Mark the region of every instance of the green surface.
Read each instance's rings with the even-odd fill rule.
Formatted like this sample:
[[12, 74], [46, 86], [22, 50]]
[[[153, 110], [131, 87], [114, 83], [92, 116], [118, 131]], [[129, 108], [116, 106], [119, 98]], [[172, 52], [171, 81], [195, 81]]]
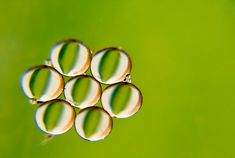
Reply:
[[[51, 1], [41, 0], [8, 0], [0, 3], [0, 70], [1, 74], [0, 83], [0, 97], [1, 101], [0, 110], [0, 158], [46, 158], [50, 157], [57, 158], [73, 158], [77, 157], [84, 158], [92, 157], [99, 158], [121, 157], [180, 158], [235, 158], [235, 9], [235, 0], [199, 0], [195, 1], [183, 0], [119, 0], [115, 1], [101, 0], [92, 1], [84, 0]], [[130, 56], [133, 64], [132, 75], [132, 80], [142, 91], [144, 98], [144, 104], [138, 114], [128, 119], [114, 120], [114, 127], [110, 136], [105, 140], [93, 143], [81, 139], [76, 133], [74, 129], [63, 135], [56, 137], [45, 145], [40, 145], [44, 135], [36, 126], [34, 122], [35, 105], [30, 105], [21, 91], [19, 81], [23, 72], [30, 67], [44, 62], [49, 56], [51, 47], [60, 40], [71, 37], [78, 38], [88, 45], [92, 50], [96, 51], [108, 46], [122, 46]]]

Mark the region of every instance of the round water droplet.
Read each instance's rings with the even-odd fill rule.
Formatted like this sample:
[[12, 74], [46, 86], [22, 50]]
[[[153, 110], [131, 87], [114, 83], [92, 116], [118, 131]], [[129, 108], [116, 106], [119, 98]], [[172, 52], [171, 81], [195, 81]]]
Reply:
[[101, 87], [99, 83], [93, 77], [86, 75], [80, 75], [82, 76], [78, 76], [71, 79], [66, 83], [64, 92], [66, 100], [71, 104], [76, 107], [79, 108], [84, 108], [95, 105], [99, 100], [101, 95]]
[[131, 61], [128, 55], [122, 50], [118, 48], [106, 48], [102, 50], [101, 50], [96, 53], [92, 59], [91, 64], [91, 71], [93, 76], [100, 82], [106, 84], [111, 84], [119, 82], [124, 80], [127, 74], [130, 74], [131, 68]]
[[35, 113], [35, 120], [37, 125], [39, 129], [46, 133], [50, 135], [57, 135], [62, 134], [66, 132], [73, 126], [75, 117], [75, 111], [74, 109], [69, 103], [62, 100], [54, 100], [42, 104], [42, 105], [38, 107]]
[[55, 46], [53, 48], [51, 54], [51, 60], [53, 67], [57, 70], [62, 74], [66, 76], [76, 76], [85, 73], [89, 67], [90, 63], [91, 53], [89, 49], [83, 44], [80, 41], [71, 39], [69, 40], [65, 40], [61, 42], [60, 42]]
[[107, 136], [108, 136], [112, 129], [112, 119], [108, 113], [102, 109], [98, 107], [88, 107], [88, 108], [81, 110], [76, 117], [75, 122], [75, 128], [78, 134], [83, 138], [90, 141], [97, 141], [103, 139]]
[[48, 101], [57, 98], [62, 93], [64, 85], [64, 81], [62, 76], [53, 68], [45, 65], [40, 65], [42, 66], [36, 66], [32, 68], [25, 72], [22, 78], [21, 83], [22, 88], [27, 97], [35, 102], [35, 103]]
[[123, 82], [112, 85], [111, 85], [104, 90], [102, 95], [101, 100], [103, 107], [112, 117], [122, 118], [126, 118], [131, 116], [135, 114], [140, 108], [142, 104], [142, 95], [139, 89], [131, 83], [130, 83]]

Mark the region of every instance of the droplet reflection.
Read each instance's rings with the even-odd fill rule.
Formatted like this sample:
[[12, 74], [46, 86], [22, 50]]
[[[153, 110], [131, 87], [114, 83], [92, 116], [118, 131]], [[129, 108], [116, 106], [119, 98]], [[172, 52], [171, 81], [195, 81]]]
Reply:
[[130, 74], [131, 68], [131, 62], [129, 56], [122, 50], [118, 48], [106, 48], [96, 53], [92, 59], [91, 64], [91, 71], [93, 76], [100, 82], [106, 84], [111, 84], [119, 82], [124, 80], [127, 74]]
[[53, 48], [51, 54], [51, 60], [53, 67], [57, 70], [62, 74], [66, 76], [74, 76], [82, 74], [86, 72], [89, 67], [90, 63], [91, 53], [89, 49], [83, 44], [79, 41], [78, 40], [68, 39], [70, 40], [65, 40], [61, 42], [60, 42], [55, 46]]
[[40, 65], [42, 66], [36, 66], [32, 68], [25, 72], [22, 78], [21, 83], [21, 84], [23, 91], [27, 97], [31, 100], [31, 103], [43, 102], [55, 99], [62, 93], [64, 85], [64, 81], [63, 78], [55, 69], [45, 65]]
[[101, 87], [99, 83], [92, 77], [87, 75], [80, 75], [82, 76], [78, 76], [71, 79], [66, 83], [64, 92], [66, 100], [75, 107], [83, 109], [84, 108], [95, 105], [99, 100], [101, 95]]
[[140, 108], [142, 104], [142, 95], [138, 88], [132, 84], [130, 83], [123, 82], [108, 86], [103, 92], [101, 99], [103, 107], [112, 117], [122, 118], [126, 118], [131, 116], [135, 114]]
[[42, 104], [42, 105], [38, 107], [35, 113], [35, 120], [38, 127], [41, 130], [47, 134], [52, 135], [57, 135], [62, 134], [68, 131], [73, 125], [75, 117], [75, 111], [74, 109], [69, 103], [62, 100], [54, 100]]
[[99, 100], [101, 95], [101, 87], [99, 83], [92, 77], [87, 75], [81, 75], [83, 76], [78, 76], [71, 79], [66, 83], [64, 92], [66, 100], [72, 104], [74, 106], [78, 108], [84, 108], [95, 105]]
[[75, 128], [78, 134], [83, 138], [90, 141], [98, 141], [103, 139], [108, 136], [112, 129], [112, 119], [107, 112], [106, 112], [102, 109], [98, 107], [88, 107], [88, 108], [81, 110], [76, 117], [75, 122]]

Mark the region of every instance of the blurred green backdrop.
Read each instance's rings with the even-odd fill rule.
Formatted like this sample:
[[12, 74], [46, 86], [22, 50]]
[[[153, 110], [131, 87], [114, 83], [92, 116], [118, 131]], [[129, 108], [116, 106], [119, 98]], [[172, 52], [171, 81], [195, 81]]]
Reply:
[[[51, 0], [9, 0], [0, 2], [0, 70], [1, 74], [0, 83], [1, 88], [0, 93], [1, 104], [0, 109], [0, 157], [18, 158], [77, 157], [136, 157], [183, 158], [230, 158], [235, 157], [235, 82], [235, 2], [231, 0], [199, 0], [195, 1], [181, 0], [120, 0], [116, 1], [104, 0], [69, 0], [65, 1]], [[39, 145], [45, 135], [38, 130], [33, 120], [35, 107], [29, 104], [26, 98], [21, 92], [19, 80], [23, 72], [30, 67], [44, 62], [49, 56], [51, 47], [58, 41], [70, 37], [80, 39], [95, 51], [107, 46], [121, 46], [130, 54], [133, 63], [132, 80], [142, 91], [144, 98], [144, 105], [138, 114], [128, 119], [114, 120], [114, 127], [110, 136], [105, 140], [93, 143], [83, 140], [76, 134], [74, 129], [63, 135], [57, 137], [44, 145]]]

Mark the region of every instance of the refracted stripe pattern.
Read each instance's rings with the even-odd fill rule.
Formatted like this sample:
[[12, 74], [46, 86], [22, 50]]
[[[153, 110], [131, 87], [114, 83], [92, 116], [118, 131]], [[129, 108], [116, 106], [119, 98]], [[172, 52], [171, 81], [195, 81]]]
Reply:
[[80, 41], [76, 40], [66, 40], [59, 43], [55, 46], [53, 48], [51, 54], [51, 60], [53, 67], [57, 70], [62, 74], [66, 76], [73, 76], [80, 75], [86, 72], [89, 67], [90, 62], [91, 54], [90, 50], [83, 44]]
[[108, 136], [112, 129], [112, 119], [109, 114], [102, 109], [103, 108], [95, 107], [88, 107], [88, 108], [81, 110], [76, 117], [75, 122], [75, 128], [78, 134], [83, 138], [90, 141], [97, 141], [103, 139]]
[[75, 111], [71, 105], [70, 107], [70, 104], [62, 100], [54, 100], [52, 101], [46, 102], [37, 108], [35, 115], [35, 120], [37, 125], [39, 129], [46, 133], [50, 135], [57, 135], [62, 134], [68, 131], [73, 125], [75, 117]]
[[142, 95], [138, 88], [132, 84], [131, 83], [127, 83], [123, 82], [122, 83], [118, 83], [110, 86], [108, 87], [103, 91], [101, 99], [103, 107], [112, 117], [122, 118], [126, 118], [131, 116], [135, 114], [140, 108], [142, 104]]
[[116, 48], [107, 48], [97, 52], [93, 57], [91, 63], [91, 70], [93, 77], [100, 82], [106, 84], [112, 84], [123, 81], [125, 79], [126, 75], [130, 74], [131, 70], [131, 61], [129, 57], [123, 50]]
[[64, 83], [63, 77], [54, 69], [50, 67], [43, 65], [39, 66], [37, 66], [32, 68], [25, 72], [25, 73], [22, 78], [22, 88], [24, 92], [29, 98], [39, 102], [43, 102], [57, 98], [62, 92], [63, 91]]
[[92, 77], [87, 75], [81, 75], [83, 76], [78, 76], [71, 79], [66, 83], [64, 91], [65, 96], [66, 100], [72, 104], [74, 106], [82, 109], [88, 107], [93, 106], [99, 101], [101, 94], [101, 87], [99, 83]]

